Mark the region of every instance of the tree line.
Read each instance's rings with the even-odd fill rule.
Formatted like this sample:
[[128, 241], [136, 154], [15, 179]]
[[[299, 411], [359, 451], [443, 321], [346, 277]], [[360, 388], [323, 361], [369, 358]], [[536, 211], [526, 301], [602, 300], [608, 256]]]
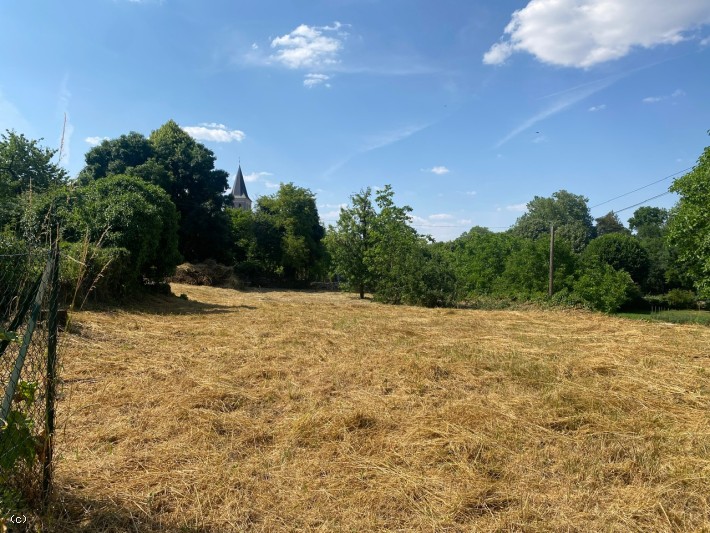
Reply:
[[335, 279], [364, 298], [367, 292], [379, 301], [432, 306], [536, 300], [547, 300], [550, 226], [555, 227], [553, 302], [582, 305], [610, 312], [655, 298], [682, 306], [710, 296], [710, 147], [706, 148], [692, 171], [674, 181], [670, 189], [681, 197], [675, 208], [640, 207], [628, 221], [628, 230], [614, 212], [593, 220], [585, 197], [561, 190], [548, 197], [534, 197], [527, 205], [527, 210], [508, 231], [495, 233], [476, 226], [451, 242], [435, 242], [412, 227], [409, 206], [397, 206], [391, 186], [374, 192], [369, 188], [352, 195], [335, 225], [326, 229], [320, 221], [314, 193], [292, 183], [282, 184], [275, 194], [258, 198], [253, 211], [232, 209], [227, 190], [229, 173], [215, 167], [215, 154], [186, 133], [172, 120], [146, 136], [133, 132], [103, 142], [85, 153], [85, 165], [74, 180], [53, 160], [56, 152], [10, 130], [0, 137], [0, 251], [30, 244], [50, 228], [60, 228], [64, 252], [74, 260], [66, 262], [62, 276], [80, 292], [92, 291], [96, 297], [118, 297], [161, 283], [182, 261], [199, 262], [210, 258], [233, 267], [239, 277], [252, 283], [303, 286], [314, 280]]

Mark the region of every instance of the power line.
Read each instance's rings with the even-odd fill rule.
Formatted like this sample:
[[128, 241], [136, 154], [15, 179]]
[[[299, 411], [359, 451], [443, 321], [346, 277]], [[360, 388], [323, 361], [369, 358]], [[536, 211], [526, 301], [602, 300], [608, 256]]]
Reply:
[[688, 168], [678, 171], [672, 174], [648, 184], [643, 186], [600, 203], [590, 207], [590, 210], [618, 199], [629, 195], [669, 179], [679, 174], [684, 173], [692, 169], [694, 167], [688, 167]]
[[624, 208], [614, 211], [614, 213], [619, 213], [632, 208], [635, 207], [642, 205], [650, 201], [661, 197], [666, 195], [671, 194], [670, 190], [665, 192], [647, 199], [643, 201]]

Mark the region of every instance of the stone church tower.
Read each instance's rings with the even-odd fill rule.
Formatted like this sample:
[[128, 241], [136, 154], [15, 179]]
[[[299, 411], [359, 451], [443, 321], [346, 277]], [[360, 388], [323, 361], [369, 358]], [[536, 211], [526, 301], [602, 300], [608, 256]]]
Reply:
[[231, 197], [232, 195], [232, 206], [237, 209], [251, 210], [252, 206], [252, 201], [248, 196], [242, 172], [240, 164], [237, 173], [232, 190]]

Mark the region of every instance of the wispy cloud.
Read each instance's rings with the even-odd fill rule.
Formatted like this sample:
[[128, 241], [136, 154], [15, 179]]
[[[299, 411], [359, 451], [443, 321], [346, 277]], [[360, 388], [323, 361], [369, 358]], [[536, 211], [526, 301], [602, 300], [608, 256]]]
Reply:
[[613, 0], [531, 0], [524, 8], [514, 11], [500, 41], [492, 46], [483, 56], [483, 62], [492, 65], [504, 63], [514, 53], [527, 52], [542, 62], [566, 67], [585, 68], [626, 56], [634, 47], [650, 48], [662, 44], [673, 45], [689, 38], [688, 30], [710, 23], [710, 4], [705, 0], [674, 0], [672, 9], [668, 9], [668, 0]]
[[420, 169], [424, 172], [428, 172], [433, 173], [439, 175], [443, 175], [448, 173], [451, 171], [445, 166], [436, 166], [432, 168], [430, 168]]
[[590, 112], [597, 112], [606, 109], [606, 104], [601, 104], [599, 105], [590, 107], [588, 110]]
[[402, 128], [391, 130], [373, 135], [366, 139], [364, 147], [360, 152], [361, 153], [367, 152], [388, 146], [401, 141], [417, 133], [430, 126], [430, 124], [416, 124], [402, 127]]
[[243, 175], [245, 182], [256, 182], [263, 178], [268, 177], [273, 175], [273, 174], [269, 172], [262, 171], [260, 172], [253, 172], [249, 174]]
[[330, 88], [331, 84], [326, 82], [332, 78], [328, 75], [316, 73], [310, 73], [305, 75], [303, 83], [305, 87], [310, 88], [314, 87], [318, 85], [324, 84], [325, 87]]
[[685, 96], [686, 94], [682, 89], [678, 89], [669, 95], [655, 96], [650, 96], [642, 99], [643, 103], [650, 104], [657, 103], [666, 100], [670, 100], [679, 98]]
[[521, 203], [519, 204], [515, 204], [507, 205], [504, 210], [515, 212], [523, 212], [527, 210], [527, 204], [525, 203]]
[[495, 144], [495, 149], [499, 148], [520, 134], [543, 120], [560, 112], [602, 90], [608, 87], [622, 77], [614, 76], [579, 86], [570, 90], [559, 93], [559, 97], [552, 103], [531, 117], [525, 120], [511, 131], [499, 141]]
[[453, 215], [445, 213], [440, 213], [442, 214], [433, 214], [428, 216], [428, 219], [434, 221], [447, 221], [452, 220], [455, 218]]
[[86, 143], [93, 147], [99, 145], [102, 141], [106, 140], [110, 140], [109, 139], [108, 137], [90, 136], [92, 137], [87, 137], [84, 139]]
[[477, 193], [477, 191], [467, 191], [463, 194], [465, 194], [469, 196], [475, 196]]
[[240, 142], [246, 137], [245, 133], [240, 130], [229, 130], [224, 124], [214, 123], [201, 123], [197, 126], [185, 126], [181, 128], [196, 140], [205, 141], [218, 142], [222, 143], [235, 141]]
[[374, 150], [381, 149], [399, 142], [431, 126], [433, 123], [428, 124], [410, 125], [398, 129], [390, 130], [367, 136], [363, 141], [361, 147], [354, 152], [338, 161], [326, 170], [323, 174], [324, 177], [328, 177], [336, 172], [354, 158]]

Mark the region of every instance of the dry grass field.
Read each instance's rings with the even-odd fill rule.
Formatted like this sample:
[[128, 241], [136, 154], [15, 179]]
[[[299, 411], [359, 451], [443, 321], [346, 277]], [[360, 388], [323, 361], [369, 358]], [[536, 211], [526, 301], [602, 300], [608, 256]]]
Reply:
[[634, 321], [581, 312], [444, 310], [381, 305], [345, 294], [267, 291], [240, 291], [173, 284], [175, 294], [187, 293], [189, 300], [156, 296], [127, 310], [79, 312], [63, 342], [63, 390], [54, 504], [47, 520], [47, 531], [87, 532], [132, 531], [225, 532], [240, 531], [560, 531], [649, 532], [710, 531], [710, 328]]

